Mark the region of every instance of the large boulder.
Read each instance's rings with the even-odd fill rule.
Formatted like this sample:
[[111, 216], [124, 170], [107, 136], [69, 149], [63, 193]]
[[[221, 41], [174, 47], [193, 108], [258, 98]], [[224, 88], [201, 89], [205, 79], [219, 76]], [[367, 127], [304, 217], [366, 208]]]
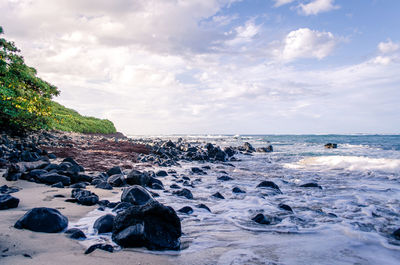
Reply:
[[175, 211], [170, 207], [165, 206], [154, 200], [144, 205], [130, 207], [115, 217], [113, 229], [112, 238], [116, 243], [123, 247], [145, 247], [151, 250], [176, 250], [180, 248], [181, 225], [180, 220]]
[[14, 227], [18, 229], [26, 229], [37, 232], [55, 233], [60, 232], [66, 228], [68, 224], [68, 219], [57, 210], [51, 208], [42, 207], [38, 208], [34, 208], [30, 210], [22, 217], [15, 223]]
[[151, 194], [144, 188], [138, 185], [135, 185], [124, 189], [122, 194], [121, 197], [121, 202], [126, 202], [130, 203], [134, 205], [143, 205], [149, 202], [154, 200]]
[[111, 214], [107, 214], [107, 215], [102, 216], [96, 220], [93, 226], [93, 228], [97, 230], [98, 234], [112, 232], [113, 224], [115, 216]]
[[9, 208], [14, 208], [18, 207], [19, 201], [19, 199], [7, 194], [5, 195], [0, 195], [0, 210], [11, 209]]

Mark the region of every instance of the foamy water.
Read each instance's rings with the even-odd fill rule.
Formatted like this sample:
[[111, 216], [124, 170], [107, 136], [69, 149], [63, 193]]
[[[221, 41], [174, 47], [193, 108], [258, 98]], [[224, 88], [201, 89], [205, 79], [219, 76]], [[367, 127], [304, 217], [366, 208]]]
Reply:
[[[185, 138], [194, 143], [206, 141], [223, 146], [239, 146], [245, 141], [251, 142], [255, 147], [265, 146], [270, 140], [274, 147], [274, 153], [236, 156], [242, 161], [232, 162], [236, 167], [215, 163], [181, 162], [181, 166], [172, 168], [177, 171], [177, 178], [170, 175], [160, 179], [168, 192], [155, 191], [161, 195], [157, 200], [178, 210], [184, 206], [190, 206], [195, 210], [192, 215], [179, 214], [182, 224], [182, 251], [161, 252], [166, 255], [179, 255], [182, 260], [198, 253], [207, 253], [207, 260], [216, 264], [397, 264], [400, 257], [400, 242], [389, 236], [395, 229], [400, 228], [400, 165], [399, 136], [249, 136], [245, 138], [236, 136], [223, 136], [211, 137], [194, 136]], [[70, 226], [82, 228], [89, 236], [89, 240], [81, 242], [88, 246], [95, 242], [111, 242], [110, 235], [98, 236], [92, 228], [94, 221], [102, 215], [109, 213], [96, 210]], [[189, 176], [195, 187], [185, 187], [192, 191], [195, 200], [174, 196], [169, 186], [175, 183], [183, 187], [181, 183], [175, 181], [183, 176]], [[272, 225], [260, 225], [250, 219], [259, 212], [278, 218], [282, 221]], [[272, 190], [256, 188], [257, 184], [264, 180], [274, 181], [280, 188], [283, 194], [275, 194]], [[205, 176], [192, 175], [189, 170], [192, 166], [211, 166]], [[323, 143], [334, 142], [339, 144], [338, 149], [324, 149]], [[299, 186], [309, 182], [318, 183], [322, 188], [305, 188]], [[225, 175], [224, 171], [234, 180], [225, 182], [216, 180], [218, 176]], [[283, 210], [277, 206], [282, 203], [292, 206], [293, 213]], [[195, 207], [200, 203], [204, 203], [211, 209], [212, 213]], [[232, 194], [232, 187], [240, 187], [246, 194]], [[215, 192], [219, 192], [226, 198], [223, 200], [211, 197]], [[114, 201], [119, 200], [119, 194], [112, 198], [105, 198]]]

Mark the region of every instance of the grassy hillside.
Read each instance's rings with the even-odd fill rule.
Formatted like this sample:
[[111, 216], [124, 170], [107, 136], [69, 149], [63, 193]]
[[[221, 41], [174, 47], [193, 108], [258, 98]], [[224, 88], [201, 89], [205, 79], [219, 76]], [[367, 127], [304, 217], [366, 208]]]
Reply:
[[66, 131], [85, 133], [101, 133], [108, 134], [115, 133], [116, 129], [114, 125], [111, 121], [104, 119], [100, 119], [92, 117], [83, 116], [74, 110], [65, 107], [55, 102], [51, 103], [52, 110], [52, 114], [55, 119], [50, 124], [51, 129]]

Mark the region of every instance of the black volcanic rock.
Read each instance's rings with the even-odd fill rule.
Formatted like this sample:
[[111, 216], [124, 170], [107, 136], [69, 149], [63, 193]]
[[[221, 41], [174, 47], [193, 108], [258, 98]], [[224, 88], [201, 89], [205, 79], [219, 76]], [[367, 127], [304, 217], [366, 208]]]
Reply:
[[193, 209], [189, 206], [186, 206], [182, 207], [182, 208], [177, 211], [181, 213], [189, 214], [193, 213]]
[[217, 180], [222, 181], [229, 181], [234, 179], [228, 176], [224, 176], [226, 175], [218, 177], [217, 176]]
[[275, 190], [281, 193], [280, 189], [278, 185], [271, 181], [263, 181], [257, 185], [257, 188], [270, 188]]
[[225, 199], [223, 195], [221, 193], [217, 192], [212, 195], [212, 196], [219, 199]]
[[107, 215], [102, 216], [96, 220], [93, 226], [93, 228], [97, 230], [98, 232], [98, 234], [112, 232], [113, 224], [115, 216], [111, 214], [107, 214]]
[[182, 188], [184, 189], [178, 191], [174, 191], [173, 194], [178, 196], [185, 197], [188, 199], [193, 199], [193, 195], [192, 195], [191, 191], [185, 188]]
[[232, 190], [233, 193], [247, 193], [238, 187], [234, 187]]
[[116, 243], [123, 247], [145, 247], [151, 250], [176, 250], [180, 248], [181, 225], [180, 220], [175, 211], [170, 207], [165, 206], [156, 201], [152, 201], [144, 205], [130, 207], [116, 216], [114, 222], [112, 238]]
[[292, 208], [288, 205], [286, 204], [279, 204], [279, 206], [278, 206], [280, 209], [288, 211], [293, 212]]
[[300, 185], [300, 187], [311, 188], [317, 188], [322, 189], [322, 187], [316, 183], [308, 183]]
[[124, 189], [122, 194], [121, 197], [121, 202], [126, 202], [130, 203], [134, 205], [143, 205], [149, 202], [154, 200], [152, 196], [146, 189], [141, 186], [137, 185], [135, 185]]
[[77, 189], [73, 189], [71, 193], [72, 197], [76, 199], [78, 203], [84, 205], [89, 206], [97, 204], [99, 200], [99, 198], [96, 194], [91, 192], [87, 190]]
[[65, 234], [67, 234], [69, 238], [73, 239], [77, 239], [77, 240], [81, 239], [85, 239], [86, 237], [86, 236], [80, 229], [76, 228], [72, 228], [65, 231]]
[[14, 227], [18, 229], [26, 229], [37, 232], [55, 233], [60, 232], [66, 228], [68, 224], [68, 219], [57, 210], [50, 208], [41, 207], [39, 208], [34, 208], [30, 210], [22, 217], [15, 223]]
[[104, 251], [111, 252], [111, 254], [114, 250], [113, 246], [108, 244], [97, 244], [90, 246], [85, 252], [84, 254], [89, 254], [96, 250], [97, 249], [99, 249]]
[[8, 194], [4, 194], [6, 195], [0, 195], [0, 210], [4, 210], [13, 208], [17, 208], [20, 200], [19, 199], [12, 196]]

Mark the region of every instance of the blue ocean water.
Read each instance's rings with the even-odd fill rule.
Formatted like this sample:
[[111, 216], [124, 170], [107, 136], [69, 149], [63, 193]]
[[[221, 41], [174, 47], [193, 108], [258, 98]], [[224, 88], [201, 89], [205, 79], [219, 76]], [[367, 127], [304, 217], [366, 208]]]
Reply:
[[[182, 135], [148, 137], [154, 140], [159, 138], [176, 140], [182, 138], [194, 145], [203, 145], [209, 142], [221, 146], [239, 146], [248, 141], [256, 148], [272, 144], [275, 152], [269, 153], [238, 154], [232, 164], [218, 163], [180, 162], [180, 166], [171, 167], [177, 171], [176, 177], [168, 176], [162, 179], [167, 191], [160, 193], [159, 201], [177, 210], [187, 205], [194, 209], [194, 213], [190, 215], [180, 214], [183, 232], [181, 252], [163, 252], [173, 257], [175, 263], [192, 264], [195, 257], [202, 259], [196, 264], [397, 264], [400, 259], [400, 242], [390, 235], [400, 227], [400, 135]], [[184, 176], [189, 177], [193, 187], [185, 187], [192, 191], [194, 199], [190, 200], [173, 195], [168, 188], [171, 184], [183, 185], [179, 180]], [[89, 230], [93, 240], [100, 240], [90, 228], [90, 223], [105, 212], [96, 211], [76, 225]], [[281, 221], [268, 225], [262, 225], [250, 220], [258, 213], [277, 218]], [[257, 184], [265, 180], [272, 181], [278, 185], [282, 194], [269, 189], [256, 188]], [[211, 167], [204, 176], [193, 175], [189, 169], [194, 166], [202, 167], [207, 165]], [[330, 142], [338, 144], [338, 149], [326, 149], [323, 145]], [[307, 183], [317, 183], [321, 188], [305, 188], [300, 186]], [[230, 181], [219, 181], [216, 177], [228, 175], [234, 179]], [[222, 200], [210, 196], [218, 191], [226, 198]], [[280, 204], [290, 205], [294, 212], [287, 211], [279, 207]], [[231, 191], [235, 187], [239, 187], [247, 193], [236, 194]], [[212, 212], [195, 207], [201, 203], [206, 204]], [[119, 200], [119, 193], [114, 199]], [[154, 166], [153, 170], [161, 169]]]

